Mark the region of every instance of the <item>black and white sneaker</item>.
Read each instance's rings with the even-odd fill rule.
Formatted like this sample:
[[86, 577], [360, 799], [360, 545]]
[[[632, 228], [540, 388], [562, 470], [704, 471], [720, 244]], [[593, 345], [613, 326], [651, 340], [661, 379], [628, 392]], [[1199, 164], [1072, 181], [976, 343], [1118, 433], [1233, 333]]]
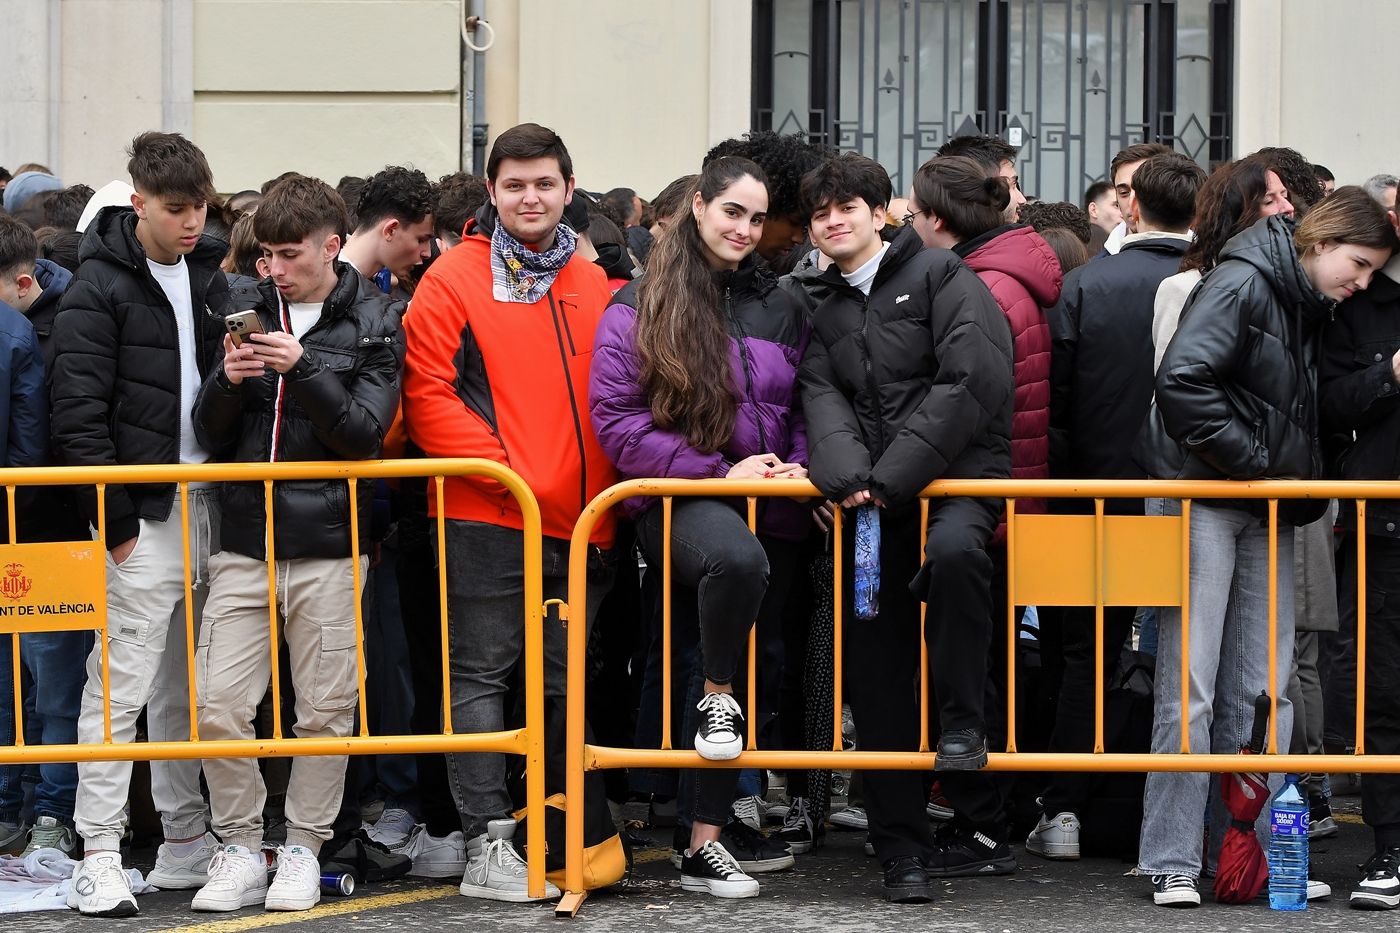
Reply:
[[791, 806], [784, 820], [782, 828], [777, 834], [777, 839], [787, 844], [792, 854], [805, 854], [820, 846], [824, 840], [824, 827], [813, 811], [811, 797], [794, 797], [791, 802]]
[[1201, 901], [1195, 877], [1183, 874], [1161, 874], [1150, 877], [1154, 887], [1153, 899], [1155, 905], [1171, 907], [1195, 907], [1200, 905]]
[[682, 858], [681, 875], [681, 886], [684, 890], [704, 893], [723, 898], [741, 898], [756, 897], [759, 893], [758, 881], [743, 872], [728, 851], [717, 842], [710, 841], [703, 844], [697, 851], [685, 853]]
[[742, 871], [751, 874], [775, 872], [793, 867], [795, 860], [789, 845], [783, 839], [768, 837], [736, 819], [731, 819], [721, 831], [720, 842], [733, 857]]
[[1376, 854], [1362, 867], [1363, 877], [1350, 896], [1350, 906], [1357, 909], [1376, 910], [1389, 910], [1400, 906], [1400, 846], [1388, 848]]
[[1017, 867], [1016, 859], [1005, 839], [997, 840], [982, 832], [959, 827], [936, 837], [937, 846], [925, 861], [927, 872], [932, 877], [961, 877], [1013, 874]]
[[719, 761], [735, 759], [741, 753], [743, 744], [741, 732], [735, 721], [744, 719], [740, 706], [731, 694], [717, 693], [706, 693], [696, 708], [705, 715], [695, 737], [695, 749], [704, 759]]

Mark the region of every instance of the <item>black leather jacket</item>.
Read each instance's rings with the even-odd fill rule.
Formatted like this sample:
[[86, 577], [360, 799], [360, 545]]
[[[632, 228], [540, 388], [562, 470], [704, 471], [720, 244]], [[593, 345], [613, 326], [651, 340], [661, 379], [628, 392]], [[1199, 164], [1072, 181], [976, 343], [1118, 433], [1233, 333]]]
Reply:
[[[303, 357], [284, 378], [270, 369], [262, 377], [231, 386], [220, 365], [201, 387], [195, 414], [196, 434], [216, 460], [246, 462], [373, 459], [380, 457], [383, 440], [398, 410], [404, 345], [400, 321], [405, 305], [385, 295], [347, 264], [339, 263], [337, 284], [324, 304], [321, 319], [302, 336]], [[274, 488], [275, 549], [277, 559], [350, 557], [349, 485], [342, 480], [277, 482]], [[265, 559], [265, 507], [263, 483], [228, 483], [220, 491], [222, 548], [257, 559]], [[266, 332], [286, 330], [280, 318], [281, 299], [270, 279], [254, 287], [234, 290], [231, 303], [235, 310], [256, 309]], [[374, 482], [363, 480], [357, 484], [362, 553], [369, 539]]]
[[[1139, 446], [1140, 461], [1151, 477], [1171, 479], [1314, 479], [1322, 476], [1317, 407], [1317, 373], [1321, 329], [1334, 305], [1311, 285], [1295, 254], [1292, 219], [1277, 215], [1260, 221], [1228, 242], [1215, 269], [1197, 287], [1182, 312], [1179, 326], [1157, 371], [1155, 401]], [[1281, 500], [1279, 519], [1298, 526], [1318, 519], [1326, 508], [1326, 501]], [[1266, 515], [1265, 500], [1233, 501], [1229, 505]]]

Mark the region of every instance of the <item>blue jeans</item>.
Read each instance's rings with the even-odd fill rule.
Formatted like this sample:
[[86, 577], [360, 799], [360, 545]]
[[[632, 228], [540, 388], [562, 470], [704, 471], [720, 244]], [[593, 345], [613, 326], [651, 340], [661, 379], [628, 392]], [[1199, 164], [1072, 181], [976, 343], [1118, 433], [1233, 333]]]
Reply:
[[[93, 644], [92, 632], [29, 633], [21, 637], [21, 665], [26, 676], [26, 739], [47, 745], [72, 744], [77, 741], [77, 720], [85, 674], [85, 659]], [[40, 764], [34, 807], [35, 816], [50, 816], [72, 825], [78, 767], [71, 763]], [[7, 634], [0, 637], [0, 745], [14, 744], [12, 637]], [[23, 802], [22, 778], [25, 768], [21, 765], [0, 766], [0, 821], [16, 822]]]
[[[1242, 510], [1215, 507], [1197, 499], [1191, 509], [1189, 657], [1189, 738], [1192, 753], [1237, 754], [1252, 733], [1254, 699], [1265, 689], [1277, 698], [1278, 752], [1289, 751], [1293, 711], [1286, 695], [1294, 647], [1293, 572], [1293, 528], [1285, 524], [1277, 529], [1277, 676], [1272, 686], [1268, 685], [1268, 522]], [[1202, 828], [1212, 781], [1219, 780], [1212, 774], [1151, 772], [1147, 777], [1138, 869], [1145, 874], [1177, 873], [1197, 877], [1201, 874]], [[1180, 711], [1181, 608], [1164, 606], [1160, 611], [1151, 751], [1155, 754], [1180, 752]], [[1180, 514], [1179, 501], [1168, 501], [1165, 514]], [[1223, 837], [1224, 824], [1212, 827], [1212, 841]], [[1267, 830], [1267, 805], [1259, 818]], [[1217, 825], [1224, 814], [1214, 814]]]

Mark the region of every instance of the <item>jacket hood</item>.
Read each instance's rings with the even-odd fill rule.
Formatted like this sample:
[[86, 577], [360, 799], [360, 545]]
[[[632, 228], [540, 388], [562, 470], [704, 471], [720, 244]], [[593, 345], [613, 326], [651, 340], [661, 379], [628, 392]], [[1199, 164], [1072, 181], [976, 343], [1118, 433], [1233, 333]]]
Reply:
[[[137, 219], [134, 209], [130, 207], [107, 207], [100, 210], [83, 236], [79, 250], [79, 263], [96, 258], [142, 273], [147, 272], [144, 262], [146, 254], [135, 234]], [[203, 234], [187, 258], [187, 262], [217, 267], [229, 251], [227, 244], [209, 234]]]
[[1050, 307], [1058, 299], [1063, 281], [1063, 275], [1057, 258], [1049, 244], [1029, 225], [1001, 226], [961, 245], [955, 250], [972, 270], [979, 273], [989, 271], [1000, 272], [1018, 281], [1030, 294], [1040, 307]]
[[1227, 260], [1241, 261], [1255, 268], [1265, 279], [1286, 308], [1297, 309], [1308, 324], [1320, 324], [1328, 318], [1335, 303], [1323, 295], [1313, 286], [1299, 263], [1293, 241], [1295, 226], [1293, 219], [1282, 215], [1276, 215], [1261, 220], [1228, 241], [1220, 254], [1218, 264]]
[[594, 244], [598, 255], [596, 263], [610, 279], [618, 279], [631, 280], [634, 276], [634, 266], [630, 256], [620, 245], [613, 243]]

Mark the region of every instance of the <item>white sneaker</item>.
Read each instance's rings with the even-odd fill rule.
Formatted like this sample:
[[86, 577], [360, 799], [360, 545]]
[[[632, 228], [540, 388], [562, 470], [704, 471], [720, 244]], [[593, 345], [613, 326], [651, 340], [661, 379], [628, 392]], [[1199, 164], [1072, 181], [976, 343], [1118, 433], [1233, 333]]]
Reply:
[[378, 821], [366, 830], [368, 837], [394, 851], [400, 851], [406, 843], [415, 825], [413, 817], [405, 810], [398, 808], [385, 809]]
[[837, 827], [843, 829], [864, 831], [868, 830], [868, 819], [864, 808], [848, 806], [832, 813], [829, 817], [829, 821], [833, 827]]
[[155, 866], [147, 877], [149, 883], [164, 890], [184, 890], [201, 888], [209, 880], [208, 873], [209, 865], [213, 857], [223, 847], [211, 833], [206, 833], [199, 848], [189, 856], [177, 856], [171, 850], [168, 843], [162, 843], [158, 850]]
[[40, 849], [47, 848], [57, 849], [70, 859], [78, 846], [75, 831], [52, 816], [40, 816], [29, 833], [29, 842], [21, 854], [26, 856]]
[[756, 831], [762, 832], [766, 808], [760, 796], [747, 796], [735, 800], [732, 806], [732, 810], [736, 818], [745, 823]]
[[1045, 858], [1055, 860], [1077, 860], [1080, 856], [1080, 823], [1075, 813], [1063, 811], [1052, 819], [1042, 814], [1035, 828], [1028, 836], [1026, 842], [1026, 850]]
[[101, 852], [86, 856], [75, 871], [67, 897], [67, 906], [85, 915], [112, 918], [135, 916], [139, 911], [128, 878], [122, 867], [120, 854], [116, 852]]
[[415, 826], [407, 842], [399, 852], [413, 859], [409, 874], [416, 877], [433, 878], [460, 878], [465, 874], [467, 862], [465, 833], [459, 831], [453, 832], [444, 837], [433, 837], [427, 832], [425, 824]]
[[208, 881], [196, 894], [191, 903], [191, 909], [198, 911], [226, 912], [264, 903], [268, 891], [267, 862], [261, 851], [255, 852], [239, 845], [227, 845], [213, 856], [209, 864]]
[[266, 890], [265, 906], [268, 911], [297, 911], [309, 909], [317, 904], [321, 897], [319, 860], [306, 847], [294, 845], [279, 848], [277, 870], [273, 880]]
[[517, 852], [512, 842], [517, 823], [511, 819], [499, 819], [488, 822], [488, 833], [472, 838], [466, 846], [467, 865], [458, 891], [464, 896], [511, 902], [525, 902], [556, 899], [561, 896], [560, 889], [546, 881], [544, 896], [536, 898], [528, 894], [527, 865]]
[[743, 741], [736, 720], [743, 720], [741, 707], [730, 693], [706, 693], [696, 708], [705, 715], [695, 737], [695, 749], [700, 756], [708, 760], [731, 760], [739, 756], [743, 747]]

